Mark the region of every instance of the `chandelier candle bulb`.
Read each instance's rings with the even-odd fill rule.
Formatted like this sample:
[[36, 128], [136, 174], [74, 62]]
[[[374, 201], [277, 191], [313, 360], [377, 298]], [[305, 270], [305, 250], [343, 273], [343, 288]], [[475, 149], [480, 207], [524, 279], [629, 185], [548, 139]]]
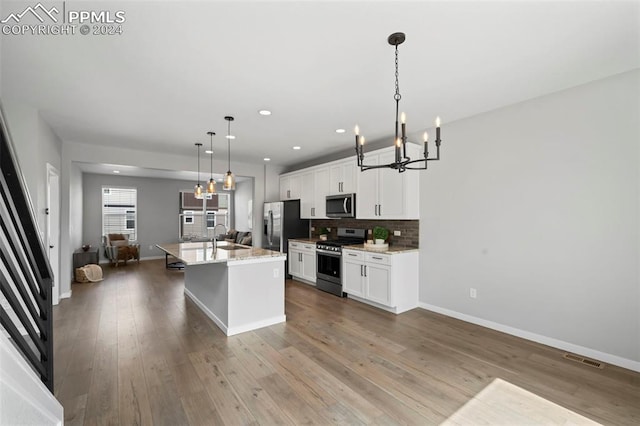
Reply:
[[439, 141], [440, 139], [440, 119], [439, 115], [436, 119], [435, 123], [436, 125], [436, 141]]

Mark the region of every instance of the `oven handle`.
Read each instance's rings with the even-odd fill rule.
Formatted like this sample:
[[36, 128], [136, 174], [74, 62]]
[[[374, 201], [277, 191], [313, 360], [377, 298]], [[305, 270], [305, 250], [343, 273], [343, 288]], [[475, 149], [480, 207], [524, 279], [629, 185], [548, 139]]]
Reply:
[[341, 257], [341, 253], [337, 252], [328, 251], [326, 250], [316, 249], [316, 253], [324, 255], [326, 255], [334, 257]]

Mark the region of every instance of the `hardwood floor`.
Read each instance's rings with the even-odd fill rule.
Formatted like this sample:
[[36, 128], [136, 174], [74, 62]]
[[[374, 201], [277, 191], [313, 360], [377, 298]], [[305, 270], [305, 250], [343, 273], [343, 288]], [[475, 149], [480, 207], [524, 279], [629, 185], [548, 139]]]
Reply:
[[105, 281], [93, 284], [73, 284], [73, 296], [54, 307], [55, 394], [65, 408], [65, 424], [177, 425], [250, 424], [469, 424], [586, 424], [591, 420], [604, 424], [640, 424], [640, 374], [608, 365], [602, 370], [562, 359], [562, 351], [419, 309], [398, 316], [346, 299], [323, 293], [308, 285], [286, 281], [286, 323], [228, 338], [183, 295], [182, 272], [165, 270], [164, 260], [140, 262], [117, 268], [104, 267]]

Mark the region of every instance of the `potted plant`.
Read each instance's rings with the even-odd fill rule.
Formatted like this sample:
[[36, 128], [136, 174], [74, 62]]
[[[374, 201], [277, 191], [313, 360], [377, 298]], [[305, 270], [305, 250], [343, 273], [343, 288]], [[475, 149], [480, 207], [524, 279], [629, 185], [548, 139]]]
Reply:
[[319, 236], [321, 240], [327, 240], [327, 237], [329, 232], [327, 228], [325, 227], [321, 227], [319, 231], [320, 235]]
[[375, 244], [384, 244], [387, 238], [388, 238], [389, 232], [386, 228], [379, 226], [377, 226], [373, 228], [373, 237], [375, 241]]

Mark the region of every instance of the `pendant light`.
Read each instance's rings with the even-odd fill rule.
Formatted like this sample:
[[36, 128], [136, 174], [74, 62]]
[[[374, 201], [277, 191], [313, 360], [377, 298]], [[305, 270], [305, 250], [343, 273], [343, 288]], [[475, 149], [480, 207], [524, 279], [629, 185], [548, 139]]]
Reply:
[[230, 141], [233, 137], [230, 132], [230, 126], [232, 121], [234, 121], [234, 117], [230, 116], [225, 116], [224, 119], [228, 121], [228, 132], [227, 136], [228, 144], [228, 170], [224, 178], [223, 189], [226, 190], [235, 190], [236, 185], [235, 182], [235, 177], [230, 169]]
[[207, 189], [206, 190], [207, 194], [212, 194], [216, 193], [216, 185], [215, 181], [213, 177], [213, 148], [212, 139], [215, 134], [212, 130], [206, 133], [211, 136], [210, 137], [210, 179], [207, 185]]
[[196, 199], [203, 199], [203, 188], [201, 184], [200, 183], [200, 148], [202, 145], [202, 143], [194, 143], [197, 147], [197, 152], [198, 152], [197, 156], [198, 162], [197, 166], [198, 174], [198, 181], [194, 188], [194, 195]]

